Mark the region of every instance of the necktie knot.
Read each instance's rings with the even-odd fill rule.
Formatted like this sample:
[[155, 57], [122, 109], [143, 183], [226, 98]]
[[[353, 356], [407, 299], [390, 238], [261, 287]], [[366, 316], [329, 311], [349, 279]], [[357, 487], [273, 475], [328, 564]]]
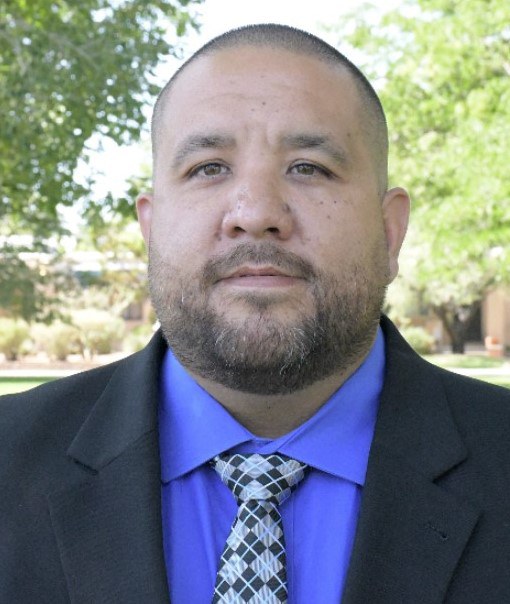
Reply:
[[214, 457], [211, 463], [225, 485], [231, 490], [239, 504], [249, 501], [267, 501], [278, 505], [284, 502], [305, 476], [307, 465], [280, 454], [263, 455], [257, 454], [244, 455], [240, 454], [225, 454]]
[[288, 602], [285, 547], [282, 520], [278, 507], [291, 493], [304, 477], [307, 465], [280, 454], [265, 455], [255, 454], [249, 455], [218, 455], [210, 462], [224, 483], [232, 492], [237, 501], [239, 508], [220, 560], [213, 599], [213, 604], [247, 603], [252, 604], [279, 604]]

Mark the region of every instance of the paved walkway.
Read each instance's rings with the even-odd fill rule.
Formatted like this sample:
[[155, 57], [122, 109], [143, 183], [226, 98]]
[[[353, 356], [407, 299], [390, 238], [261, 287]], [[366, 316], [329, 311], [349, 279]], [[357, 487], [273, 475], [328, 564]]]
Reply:
[[92, 361], [88, 361], [78, 357], [70, 362], [59, 362], [53, 363], [32, 361], [4, 362], [0, 363], [0, 378], [34, 378], [43, 377], [58, 378], [67, 376], [110, 363], [125, 357], [129, 353], [115, 353], [107, 355], [102, 355], [97, 357]]
[[34, 369], [25, 369], [21, 368], [11, 369], [6, 369], [2, 368], [0, 371], [0, 378], [17, 378], [21, 379], [26, 378], [41, 378], [39, 377], [58, 378], [65, 377], [79, 372], [85, 369], [77, 369], [73, 368], [69, 369], [52, 369], [48, 368]]
[[[64, 377], [102, 365], [122, 357], [116, 354], [115, 359], [111, 359], [98, 363], [92, 363], [83, 365], [71, 366], [64, 368], [52, 368], [51, 366], [25, 367], [20, 366], [9, 368], [4, 364], [0, 365], [0, 378], [36, 378], [40, 377], [59, 378]], [[447, 369], [453, 372], [473, 377], [481, 376], [500, 377], [510, 377], [510, 362], [508, 362], [499, 367], [475, 368], [459, 368], [449, 367]]]
[[452, 371], [460, 374], [469, 376], [474, 377], [480, 376], [503, 377], [510, 376], [510, 364], [505, 364], [500, 367], [478, 368], [448, 368]]

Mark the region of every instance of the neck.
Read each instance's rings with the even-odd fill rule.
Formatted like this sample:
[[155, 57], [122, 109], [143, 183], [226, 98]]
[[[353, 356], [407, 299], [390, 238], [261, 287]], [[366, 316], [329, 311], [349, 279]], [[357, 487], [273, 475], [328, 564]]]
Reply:
[[230, 389], [216, 382], [203, 378], [195, 373], [191, 373], [192, 377], [212, 396], [241, 424], [253, 434], [260, 437], [273, 439], [292, 431], [315, 414], [362, 363], [366, 357], [369, 350], [364, 355], [346, 369], [312, 385], [292, 393], [280, 395], [267, 395], [253, 394]]

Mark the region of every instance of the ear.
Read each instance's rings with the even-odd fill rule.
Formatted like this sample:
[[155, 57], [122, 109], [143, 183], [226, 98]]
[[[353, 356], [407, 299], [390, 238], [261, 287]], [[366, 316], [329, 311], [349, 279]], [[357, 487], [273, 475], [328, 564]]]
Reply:
[[382, 210], [389, 256], [390, 282], [394, 280], [398, 273], [399, 267], [398, 263], [399, 253], [406, 234], [408, 224], [410, 208], [410, 199], [408, 194], [403, 188], [397, 187], [388, 190], [384, 197], [382, 204]]
[[136, 200], [136, 207], [139, 224], [147, 249], [149, 246], [152, 219], [153, 201], [153, 196], [149, 193], [144, 192], [139, 194]]

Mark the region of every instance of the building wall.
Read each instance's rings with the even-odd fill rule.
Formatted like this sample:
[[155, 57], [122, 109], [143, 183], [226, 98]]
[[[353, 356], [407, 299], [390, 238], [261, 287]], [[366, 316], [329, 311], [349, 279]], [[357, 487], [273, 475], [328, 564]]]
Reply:
[[500, 288], [488, 294], [483, 304], [482, 311], [482, 323], [484, 336], [495, 338], [506, 348], [510, 347], [510, 290], [502, 288]]

